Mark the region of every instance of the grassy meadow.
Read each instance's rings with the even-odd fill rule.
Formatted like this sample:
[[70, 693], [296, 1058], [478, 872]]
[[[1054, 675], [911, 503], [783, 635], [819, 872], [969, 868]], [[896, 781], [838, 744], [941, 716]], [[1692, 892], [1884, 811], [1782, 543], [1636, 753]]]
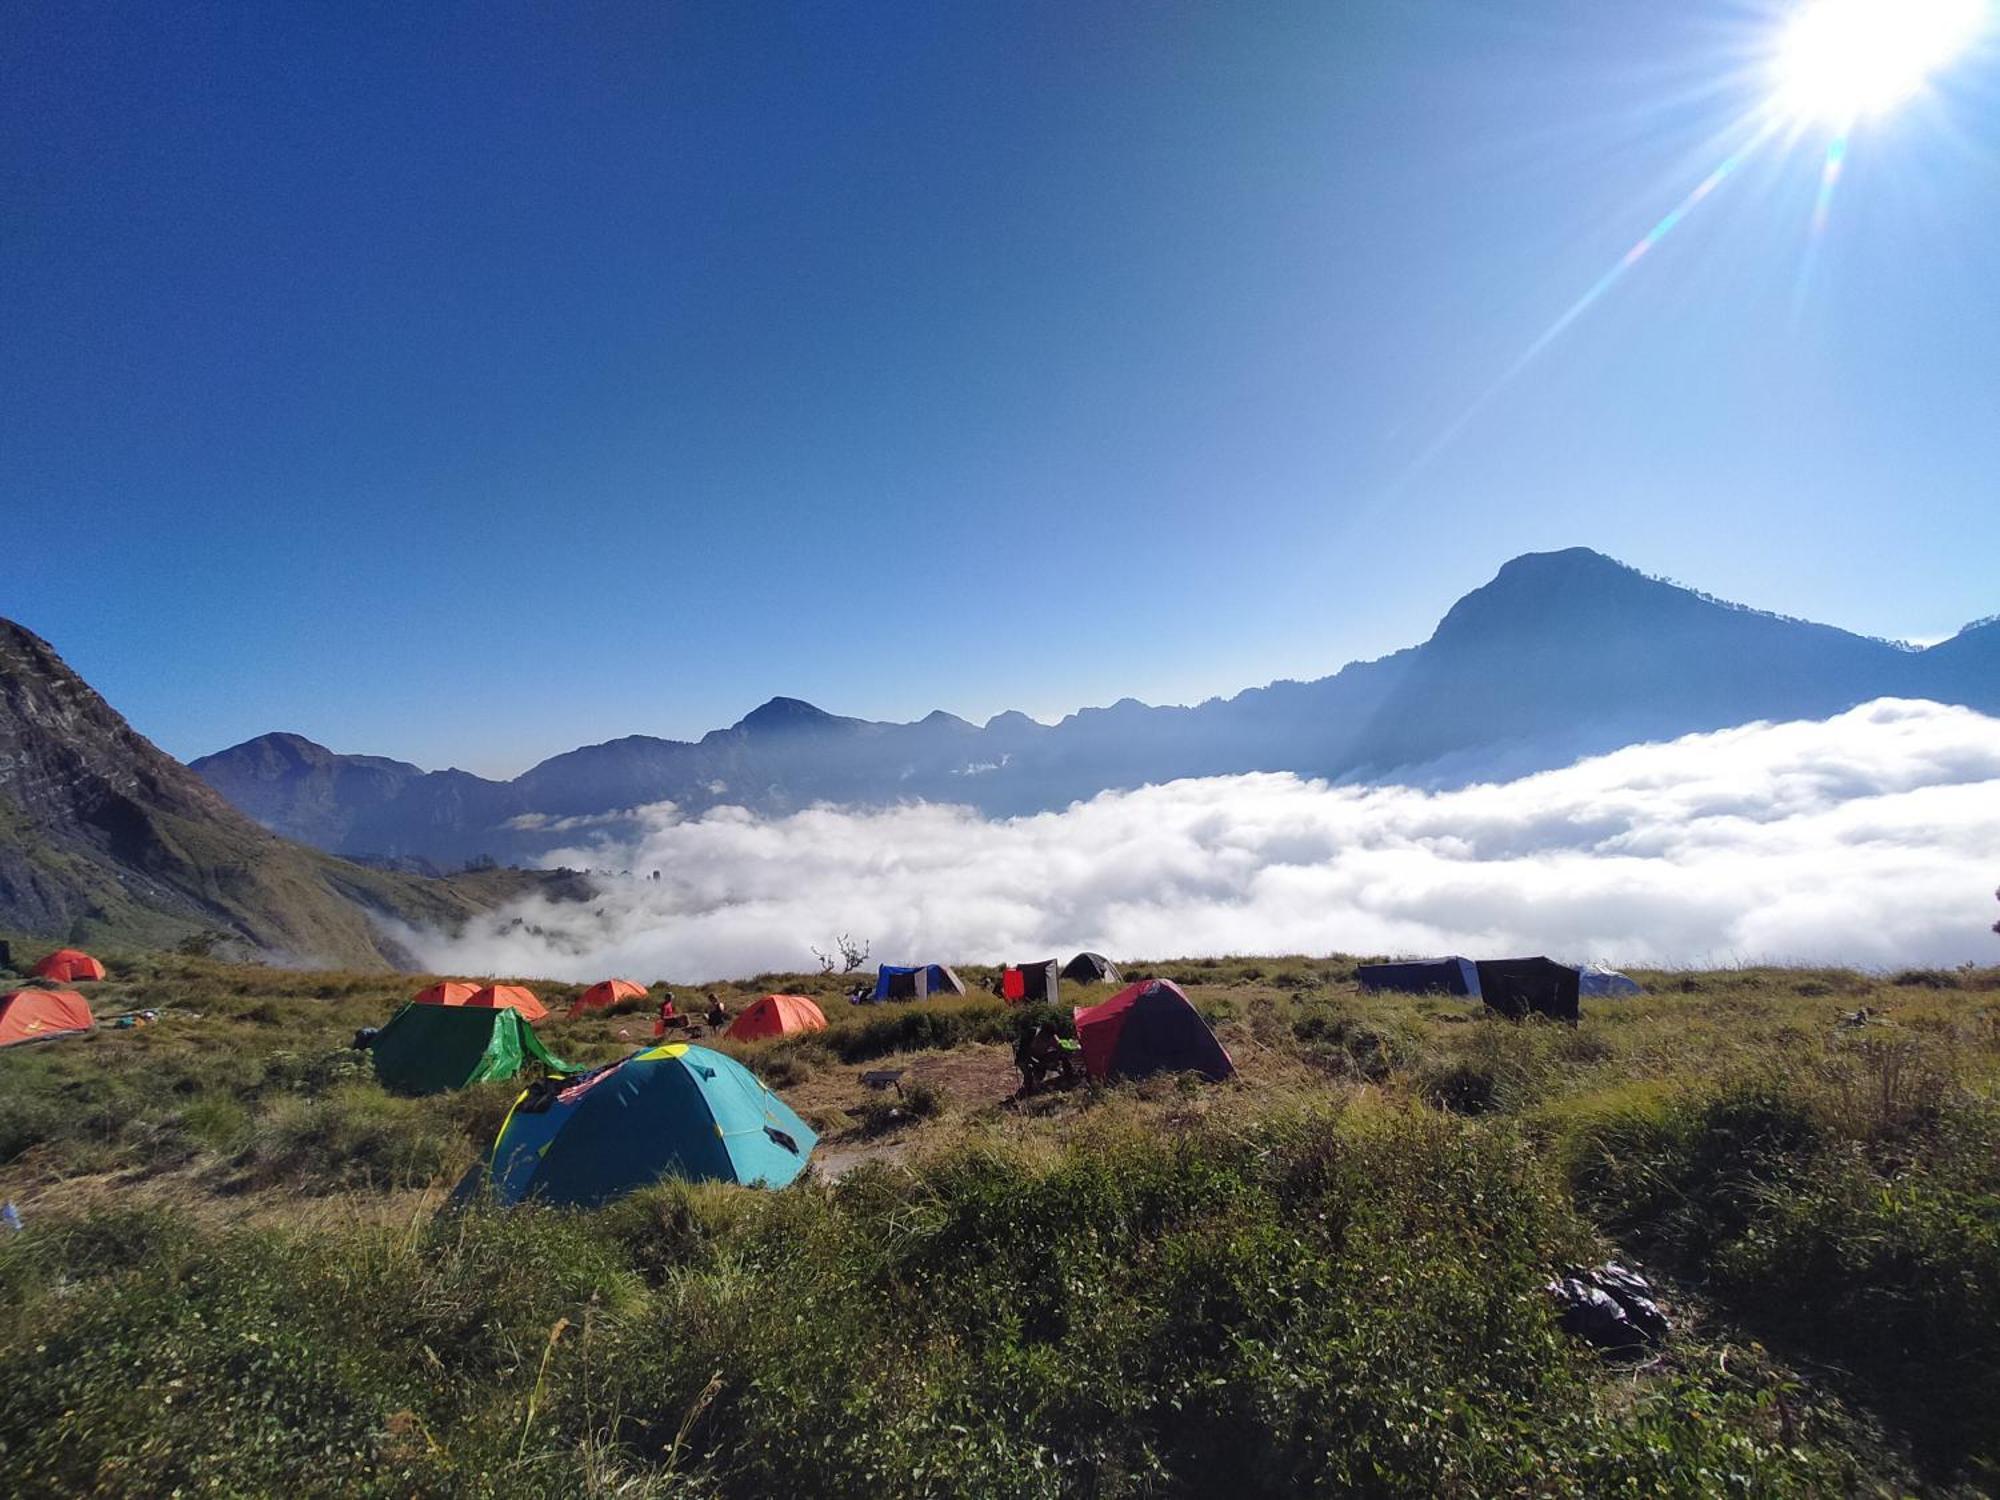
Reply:
[[[1128, 968], [1180, 980], [1240, 1065], [1226, 1085], [1171, 1078], [1010, 1100], [1012, 1014], [990, 996], [849, 1008], [840, 977], [765, 975], [744, 984], [675, 986], [686, 1011], [712, 988], [734, 1009], [771, 988], [819, 997], [833, 1024], [819, 1035], [730, 1049], [822, 1130], [815, 1175], [784, 1193], [666, 1184], [597, 1211], [438, 1212], [515, 1095], [513, 1083], [415, 1099], [385, 1095], [351, 1041], [424, 981], [110, 952], [111, 980], [89, 990], [98, 1014], [157, 1007], [156, 1024], [0, 1053], [0, 1185], [25, 1227], [0, 1237], [0, 1470], [15, 1495], [945, 1496], [1983, 1494], [2000, 1487], [2000, 969], [1864, 975], [1797, 968], [1639, 974], [1644, 998], [1586, 1000], [1580, 1028], [1501, 1021], [1456, 998], [1361, 995], [1348, 957], [1175, 961]], [[1613, 1255], [1655, 1279], [1676, 1328], [1646, 1360], [1604, 1360], [1557, 1329], [1543, 1282]], [[579, 987], [529, 981], [557, 1014], [537, 1029], [571, 1063], [606, 1061], [651, 1037], [651, 1003], [570, 1023], [560, 1013]], [[904, 1068], [902, 1094], [861, 1088], [868, 1067]]]

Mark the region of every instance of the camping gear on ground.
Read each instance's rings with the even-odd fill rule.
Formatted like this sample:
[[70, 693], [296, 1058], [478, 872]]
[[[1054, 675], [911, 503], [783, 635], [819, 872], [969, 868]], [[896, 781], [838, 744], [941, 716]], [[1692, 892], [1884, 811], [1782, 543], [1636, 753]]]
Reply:
[[24, 1228], [22, 1217], [15, 1203], [9, 1198], [0, 1208], [0, 1225], [11, 1233], [18, 1233]]
[[1655, 1300], [1651, 1285], [1642, 1277], [1613, 1261], [1549, 1281], [1545, 1289], [1559, 1307], [1561, 1327], [1567, 1332], [1605, 1351], [1630, 1353], [1664, 1341], [1671, 1332], [1671, 1324]]
[[1059, 1002], [1060, 966], [1055, 959], [1010, 965], [1002, 973], [1002, 996], [1011, 1003], [1040, 1003], [1055, 1004]]
[[1481, 993], [1478, 970], [1471, 960], [1454, 955], [1448, 956], [1359, 965], [1356, 970], [1356, 979], [1362, 989], [1418, 993], [1441, 993], [1472, 997]]
[[376, 1075], [385, 1088], [404, 1093], [438, 1092], [515, 1076], [532, 1060], [554, 1073], [571, 1073], [569, 1066], [548, 1052], [522, 1014], [511, 1008], [422, 1005], [408, 1003], [373, 1037], [372, 1050]]
[[828, 1022], [817, 1004], [806, 997], [784, 994], [768, 994], [747, 1005], [723, 1034], [733, 1040], [744, 1041], [825, 1030]]
[[463, 1002], [465, 1008], [511, 1009], [519, 1013], [530, 1022], [542, 1020], [550, 1013], [532, 991], [522, 986], [508, 985], [488, 985], [479, 989]]
[[1102, 1004], [1074, 1011], [1076, 1030], [1086, 1070], [1092, 1078], [1141, 1077], [1164, 1071], [1194, 1071], [1218, 1081], [1235, 1072], [1230, 1056], [1178, 986], [1166, 979], [1136, 982]]
[[1599, 997], [1628, 997], [1643, 994], [1641, 986], [1624, 974], [1601, 965], [1588, 964], [1578, 966], [1580, 995]]
[[80, 1034], [95, 1029], [96, 1022], [89, 1004], [81, 994], [69, 990], [21, 989], [0, 996], [0, 1047]]
[[900, 999], [922, 999], [935, 994], [965, 995], [964, 985], [949, 967], [941, 964], [901, 966], [883, 964], [878, 969], [878, 979], [872, 997], [877, 1000]]
[[64, 948], [47, 955], [33, 967], [33, 975], [60, 983], [69, 983], [102, 981], [106, 976], [106, 970], [99, 960], [79, 950]]
[[1512, 1019], [1520, 1019], [1531, 1012], [1574, 1025], [1580, 1018], [1578, 970], [1539, 956], [1530, 958], [1482, 961], [1477, 964], [1478, 992], [1487, 1006]]
[[450, 1006], [464, 1005], [471, 997], [479, 992], [480, 986], [472, 983], [459, 981], [442, 981], [426, 988], [413, 997], [413, 1003]]
[[1079, 983], [1119, 983], [1121, 978], [1120, 972], [1112, 962], [1100, 954], [1092, 952], [1081, 952], [1060, 969], [1060, 977]]
[[566, 1015], [572, 1019], [587, 1011], [607, 1008], [622, 1000], [645, 998], [648, 992], [644, 987], [631, 981], [620, 979], [606, 979], [590, 986], [579, 995]]
[[510, 1204], [529, 1199], [554, 1205], [595, 1206], [668, 1177], [779, 1188], [803, 1172], [818, 1137], [780, 1098], [732, 1058], [703, 1047], [671, 1042], [642, 1051], [581, 1077], [543, 1082], [522, 1095], [501, 1126], [486, 1160], [460, 1185], [461, 1198], [489, 1186], [497, 1201]]

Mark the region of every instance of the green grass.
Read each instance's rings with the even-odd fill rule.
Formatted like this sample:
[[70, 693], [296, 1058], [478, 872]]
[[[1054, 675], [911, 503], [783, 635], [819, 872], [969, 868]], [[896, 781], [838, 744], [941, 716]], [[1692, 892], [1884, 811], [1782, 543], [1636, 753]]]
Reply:
[[[914, 1139], [915, 1152], [778, 1194], [668, 1184], [592, 1213], [437, 1214], [436, 1202], [493, 1132], [512, 1085], [407, 1100], [384, 1094], [347, 1040], [424, 981], [229, 965], [191, 956], [116, 954], [97, 1008], [164, 1007], [159, 1025], [0, 1055], [0, 1192], [24, 1204], [28, 1229], [0, 1243], [0, 1461], [14, 1493], [1089, 1495], [1093, 1496], [1977, 1493], [2000, 1480], [2000, 971], [1894, 976], [1774, 969], [1645, 974], [1646, 998], [1587, 1002], [1581, 1028], [1493, 1021], [1461, 1000], [1360, 994], [1345, 957], [1155, 963], [1213, 1017], [1244, 1073], [1220, 1088], [1167, 1081], [1048, 1097], [1018, 1109], [916, 1083], [898, 1115], [860, 1113], [846, 1140]], [[994, 1054], [1018, 1017], [990, 998], [848, 1008], [838, 979], [791, 975], [714, 987], [732, 1008], [771, 987], [819, 997], [828, 1032], [730, 1049], [783, 1088], [828, 1089], [879, 1058]], [[1539, 1286], [1552, 1273], [1616, 1253], [1660, 1278], [1680, 1331], [1655, 1363], [1608, 1367], [1554, 1329]], [[649, 1037], [645, 1012], [544, 1023], [554, 1051], [589, 1063]], [[578, 986], [535, 985], [559, 1012]], [[1840, 1025], [1864, 1004], [1885, 1024]]]

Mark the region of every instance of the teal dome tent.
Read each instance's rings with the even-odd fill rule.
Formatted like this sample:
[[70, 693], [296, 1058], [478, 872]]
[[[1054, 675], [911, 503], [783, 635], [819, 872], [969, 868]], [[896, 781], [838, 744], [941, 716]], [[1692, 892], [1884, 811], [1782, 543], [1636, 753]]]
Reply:
[[529, 1199], [554, 1205], [598, 1205], [667, 1177], [781, 1188], [800, 1175], [818, 1137], [782, 1100], [739, 1063], [720, 1053], [680, 1042], [650, 1048], [580, 1078], [550, 1081], [524, 1092], [501, 1126], [486, 1161], [465, 1184], [475, 1192], [490, 1183], [494, 1198], [505, 1204]]

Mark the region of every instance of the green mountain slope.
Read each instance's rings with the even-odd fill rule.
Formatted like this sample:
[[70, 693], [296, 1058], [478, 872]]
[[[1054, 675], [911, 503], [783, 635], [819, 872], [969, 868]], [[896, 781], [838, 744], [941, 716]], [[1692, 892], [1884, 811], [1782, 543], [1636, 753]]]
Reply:
[[454, 880], [436, 880], [364, 867], [300, 846], [267, 832], [229, 805], [201, 779], [139, 735], [40, 638], [10, 621], [0, 620], [0, 928], [76, 941], [108, 941], [153, 946], [203, 931], [219, 931], [279, 961], [346, 967], [400, 966], [410, 960], [378, 919], [445, 929], [546, 877], [500, 870]]

